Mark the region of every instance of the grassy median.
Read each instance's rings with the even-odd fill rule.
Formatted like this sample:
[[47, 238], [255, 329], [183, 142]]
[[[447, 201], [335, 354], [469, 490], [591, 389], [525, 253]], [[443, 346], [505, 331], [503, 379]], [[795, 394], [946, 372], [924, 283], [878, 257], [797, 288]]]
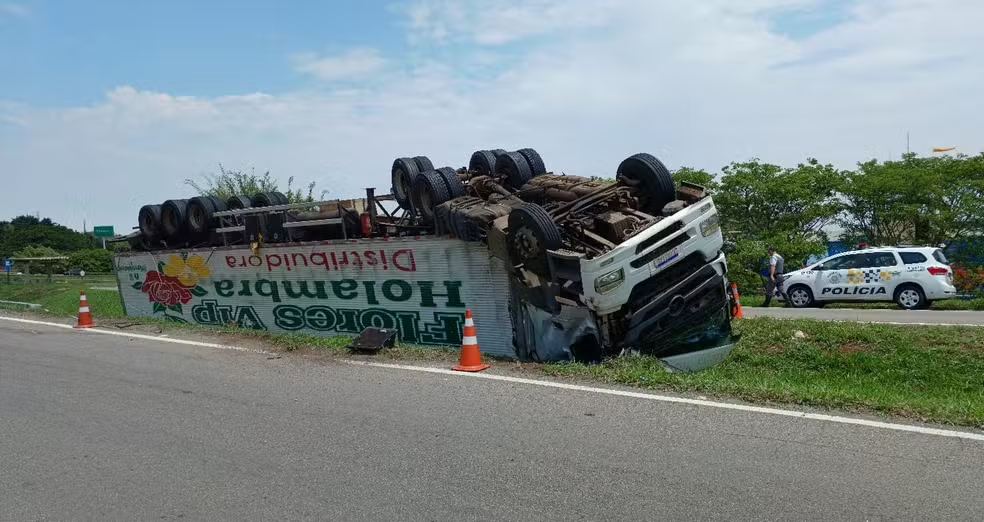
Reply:
[[[666, 373], [658, 360], [650, 357], [625, 357], [590, 366], [570, 363], [524, 364], [525, 371], [655, 389], [688, 392], [781, 404], [798, 404], [860, 412], [878, 412], [920, 420], [984, 428], [984, 328], [945, 326], [905, 326], [760, 318], [735, 321], [735, 331], [743, 336], [739, 344], [725, 363], [697, 374]], [[0, 285], [0, 299], [41, 303], [49, 314], [72, 317], [77, 313], [79, 284], [57, 285]], [[274, 334], [223, 328], [220, 333], [248, 337], [287, 351], [301, 351], [328, 356], [343, 354], [350, 339], [343, 337], [319, 337], [297, 334]], [[87, 289], [87, 296], [95, 317], [109, 327], [108, 320], [123, 317], [117, 292]], [[402, 346], [382, 354], [382, 358], [451, 361], [457, 355], [454, 349], [438, 350], [428, 347]], [[169, 329], [195, 328], [154, 321], [126, 319], [130, 322], [144, 322]]]
[[[959, 298], [936, 301], [932, 303], [930, 310], [941, 311], [984, 311], [984, 297], [977, 297], [973, 298]], [[824, 307], [836, 309], [877, 309], [900, 310], [899, 306], [893, 302], [845, 302], [841, 303], [829, 303]], [[743, 306], [760, 307], [764, 302], [764, 295], [747, 295], [741, 294], [740, 299]], [[771, 304], [772, 307], [781, 307], [783, 303], [774, 299]]]

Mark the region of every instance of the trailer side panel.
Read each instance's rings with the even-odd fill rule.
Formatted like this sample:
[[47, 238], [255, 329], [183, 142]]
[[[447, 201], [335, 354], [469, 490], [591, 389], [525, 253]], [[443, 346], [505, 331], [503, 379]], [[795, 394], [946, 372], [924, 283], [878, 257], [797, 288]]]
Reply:
[[491, 257], [485, 244], [431, 237], [321, 242], [282, 246], [263, 246], [255, 253], [246, 247], [120, 253], [115, 260], [123, 303], [128, 315], [163, 318], [172, 321], [217, 326], [230, 324], [273, 332], [355, 336], [368, 326], [397, 328], [402, 343], [460, 346], [465, 309], [473, 310], [482, 353], [515, 358], [512, 323], [509, 312], [509, 281], [502, 261]]

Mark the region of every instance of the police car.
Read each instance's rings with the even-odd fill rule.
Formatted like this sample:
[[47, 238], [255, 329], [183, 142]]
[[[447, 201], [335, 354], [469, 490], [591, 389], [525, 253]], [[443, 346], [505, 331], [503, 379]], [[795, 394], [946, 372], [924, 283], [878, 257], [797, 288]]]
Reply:
[[829, 302], [852, 301], [893, 301], [906, 310], [929, 308], [931, 301], [956, 297], [957, 291], [953, 284], [953, 273], [944, 254], [940, 249], [932, 247], [886, 247], [851, 251], [828, 257], [803, 269], [787, 273], [783, 279], [783, 290], [791, 306], [797, 308], [816, 306]]

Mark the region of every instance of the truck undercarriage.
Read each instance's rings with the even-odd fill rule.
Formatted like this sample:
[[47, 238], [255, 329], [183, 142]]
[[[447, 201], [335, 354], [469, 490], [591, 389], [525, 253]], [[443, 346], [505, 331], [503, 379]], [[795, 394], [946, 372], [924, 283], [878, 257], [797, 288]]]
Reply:
[[150, 250], [243, 244], [255, 249], [276, 244], [342, 239], [433, 234], [486, 243], [491, 254], [507, 262], [513, 283], [527, 302], [546, 313], [556, 315], [577, 308], [592, 310], [593, 333], [572, 343], [571, 354], [577, 359], [595, 359], [633, 349], [668, 357], [731, 341], [730, 308], [721, 235], [713, 203], [702, 187], [686, 183], [676, 186], [665, 166], [650, 154], [637, 154], [620, 162], [613, 181], [549, 173], [538, 153], [530, 148], [512, 152], [488, 150], [474, 152], [466, 168], [435, 168], [427, 157], [399, 158], [392, 164], [392, 194], [376, 195], [374, 189], [367, 189], [366, 198], [289, 204], [285, 196], [275, 192], [221, 199], [208, 196], [144, 206], [139, 212], [137, 231], [126, 237], [135, 249]]

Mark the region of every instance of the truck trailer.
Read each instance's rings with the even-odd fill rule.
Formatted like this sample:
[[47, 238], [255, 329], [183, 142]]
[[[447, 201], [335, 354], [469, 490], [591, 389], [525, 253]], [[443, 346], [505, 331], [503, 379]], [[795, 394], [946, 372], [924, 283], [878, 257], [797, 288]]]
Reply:
[[[208, 195], [141, 207], [134, 233], [116, 238], [133, 246], [115, 257], [121, 292], [128, 315], [156, 315], [203, 324], [233, 324], [270, 330], [355, 335], [368, 326], [397, 329], [402, 342], [454, 345], [459, 342], [465, 307], [474, 310], [482, 352], [525, 360], [595, 360], [630, 353], [652, 353], [677, 370], [697, 370], [721, 361], [737, 341], [731, 330], [732, 310], [721, 231], [714, 203], [703, 187], [685, 182], [675, 185], [666, 166], [645, 152], [622, 160], [611, 179], [550, 173], [535, 149], [498, 150], [474, 151], [467, 166], [436, 168], [426, 156], [396, 158], [392, 165], [390, 194], [380, 194], [368, 187], [364, 198], [290, 203], [278, 192], [217, 198]], [[159, 303], [152, 292], [166, 288], [173, 290]]]

